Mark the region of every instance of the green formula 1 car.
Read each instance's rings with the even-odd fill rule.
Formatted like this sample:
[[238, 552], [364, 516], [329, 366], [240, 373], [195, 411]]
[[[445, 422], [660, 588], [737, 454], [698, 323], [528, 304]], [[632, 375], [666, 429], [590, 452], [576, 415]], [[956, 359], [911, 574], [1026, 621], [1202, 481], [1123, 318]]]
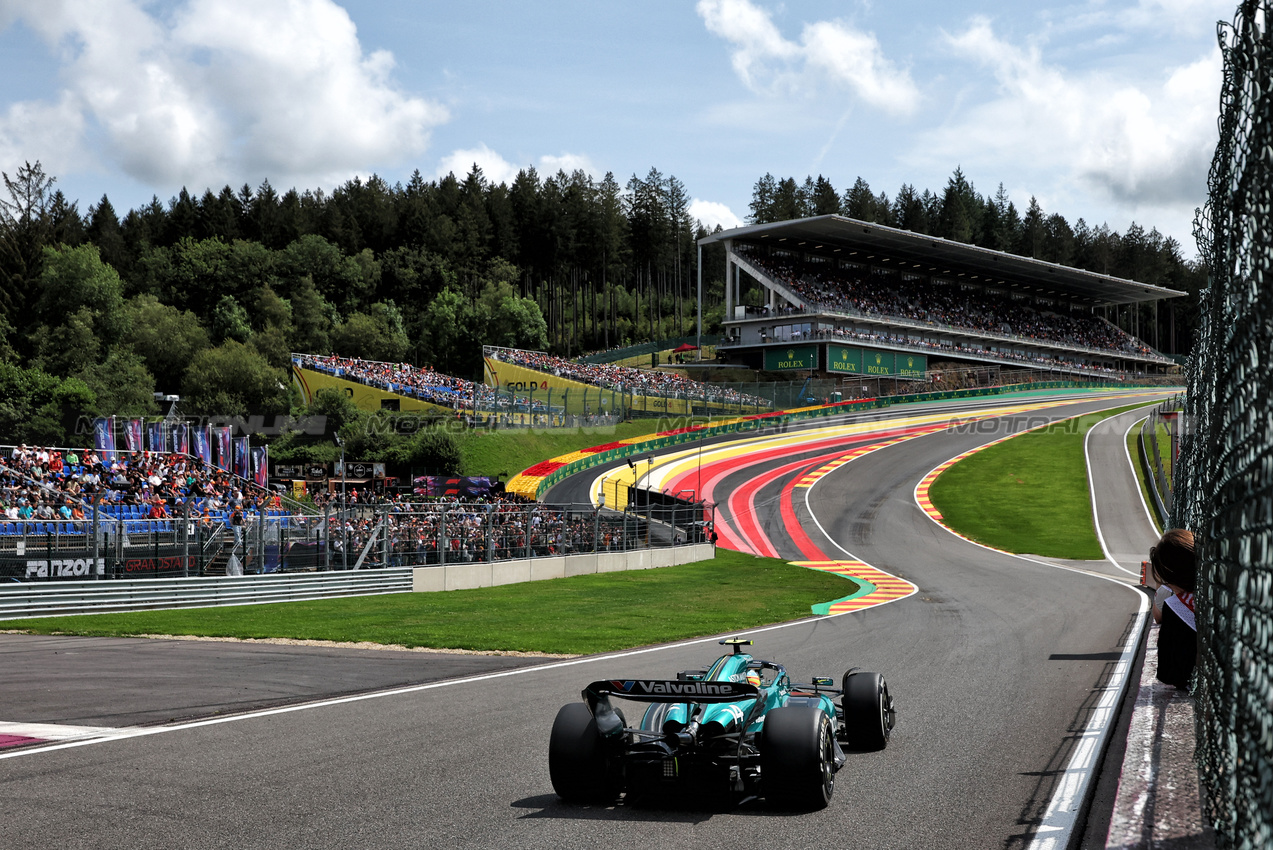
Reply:
[[[583, 692], [584, 702], [564, 705], [558, 713], [550, 736], [549, 769], [554, 790], [567, 803], [607, 803], [657, 797], [703, 795], [735, 803], [757, 795], [773, 805], [804, 810], [824, 809], [833, 795], [835, 775], [846, 759], [841, 741], [854, 750], [880, 750], [888, 744], [895, 716], [892, 698], [881, 674], [847, 670], [838, 689], [831, 678], [815, 678], [811, 684], [793, 684], [781, 664], [756, 659], [742, 650], [751, 640], [730, 639], [719, 642], [733, 648], [706, 669], [680, 672], [675, 680], [616, 679], [593, 682]], [[629, 727], [620, 702], [642, 703], [640, 723]]]

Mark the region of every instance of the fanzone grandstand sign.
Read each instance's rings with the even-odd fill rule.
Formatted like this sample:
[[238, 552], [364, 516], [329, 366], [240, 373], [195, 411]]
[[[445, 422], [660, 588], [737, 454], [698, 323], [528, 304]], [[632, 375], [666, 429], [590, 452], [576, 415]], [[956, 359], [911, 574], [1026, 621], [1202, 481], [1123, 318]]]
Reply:
[[818, 368], [818, 353], [817, 346], [807, 345], [803, 346], [790, 346], [765, 349], [765, 369], [770, 371], [793, 370], [809, 370]]
[[905, 378], [923, 379], [927, 369], [927, 355], [865, 349], [839, 345], [827, 345], [827, 371], [833, 373], [879, 376], [895, 376]]

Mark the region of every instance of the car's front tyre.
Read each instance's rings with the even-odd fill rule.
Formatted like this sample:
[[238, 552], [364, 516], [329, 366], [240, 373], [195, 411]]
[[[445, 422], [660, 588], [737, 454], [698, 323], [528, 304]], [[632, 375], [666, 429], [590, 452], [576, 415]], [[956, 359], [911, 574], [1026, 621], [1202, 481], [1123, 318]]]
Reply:
[[882, 674], [872, 672], [851, 672], [844, 676], [842, 703], [846, 736], [851, 747], [857, 750], [882, 750], [887, 746], [894, 723], [895, 714], [891, 695]]

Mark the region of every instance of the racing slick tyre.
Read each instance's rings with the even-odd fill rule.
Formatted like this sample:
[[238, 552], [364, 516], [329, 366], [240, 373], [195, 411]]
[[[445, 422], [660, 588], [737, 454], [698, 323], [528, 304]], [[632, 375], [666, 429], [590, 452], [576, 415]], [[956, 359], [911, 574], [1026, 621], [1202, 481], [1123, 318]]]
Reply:
[[766, 715], [760, 743], [761, 792], [772, 805], [808, 811], [825, 808], [830, 802], [834, 788], [834, 728], [826, 713], [813, 706], [784, 706], [773, 709]]
[[842, 702], [846, 736], [851, 747], [858, 750], [883, 750], [888, 743], [894, 723], [893, 701], [883, 676], [875, 672], [851, 672], [844, 676]]
[[559, 710], [552, 728], [549, 746], [549, 772], [554, 791], [567, 803], [599, 803], [612, 801], [617, 795], [607, 777], [604, 743], [591, 712], [586, 704], [578, 702], [565, 705]]

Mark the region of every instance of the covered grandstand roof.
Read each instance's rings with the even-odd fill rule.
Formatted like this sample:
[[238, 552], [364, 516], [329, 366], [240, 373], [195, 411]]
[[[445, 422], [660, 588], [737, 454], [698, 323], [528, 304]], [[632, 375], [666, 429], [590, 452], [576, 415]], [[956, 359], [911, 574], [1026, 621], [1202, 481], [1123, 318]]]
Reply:
[[1061, 298], [1094, 306], [1135, 303], [1184, 296], [1184, 292], [1020, 256], [835, 215], [823, 216], [740, 227], [716, 233], [700, 240], [700, 245], [734, 240], [860, 262], [895, 266], [901, 271], [953, 279], [961, 277], [980, 285], [1000, 287], [1036, 297]]

